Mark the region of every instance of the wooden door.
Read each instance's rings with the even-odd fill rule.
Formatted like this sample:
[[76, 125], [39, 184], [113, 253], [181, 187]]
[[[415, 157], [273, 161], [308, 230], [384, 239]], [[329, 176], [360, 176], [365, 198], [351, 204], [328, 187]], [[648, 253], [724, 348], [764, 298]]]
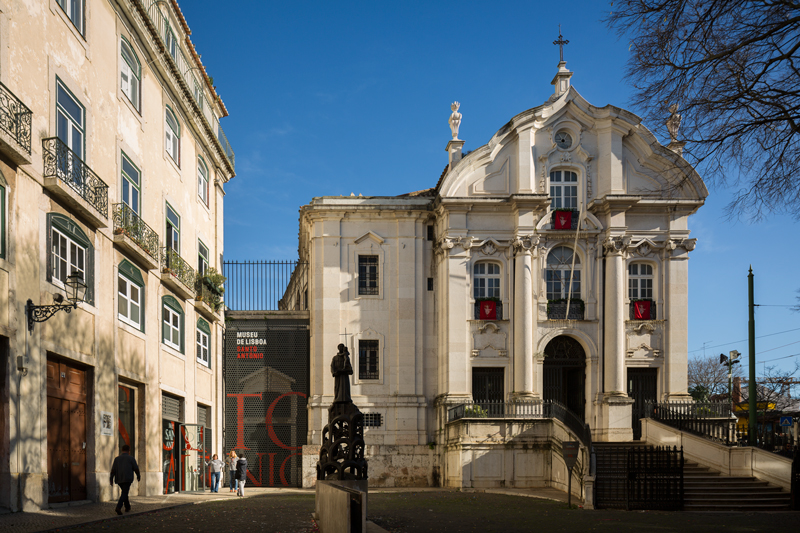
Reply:
[[643, 368], [645, 369], [628, 369], [628, 395], [635, 400], [632, 409], [632, 421], [633, 437], [635, 441], [641, 439], [641, 428], [640, 419], [647, 416], [646, 411], [646, 402], [655, 402], [657, 395], [657, 369]]
[[87, 449], [86, 422], [87, 371], [72, 364], [58, 360], [47, 359], [47, 405], [48, 491], [50, 503], [83, 500], [87, 498], [86, 483], [86, 453]]

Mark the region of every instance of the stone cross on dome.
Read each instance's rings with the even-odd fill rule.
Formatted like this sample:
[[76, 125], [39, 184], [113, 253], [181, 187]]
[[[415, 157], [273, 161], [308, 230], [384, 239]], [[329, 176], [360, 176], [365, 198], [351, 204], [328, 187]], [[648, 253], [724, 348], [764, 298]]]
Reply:
[[553, 41], [553, 44], [559, 46], [559, 52], [560, 60], [558, 66], [558, 71], [551, 84], [555, 86], [554, 94], [550, 97], [549, 101], [553, 101], [557, 99], [568, 91], [570, 86], [570, 79], [573, 73], [566, 68], [566, 63], [563, 58], [563, 46], [569, 44], [569, 41], [564, 39], [561, 33], [561, 27], [559, 24], [559, 35], [557, 40]]

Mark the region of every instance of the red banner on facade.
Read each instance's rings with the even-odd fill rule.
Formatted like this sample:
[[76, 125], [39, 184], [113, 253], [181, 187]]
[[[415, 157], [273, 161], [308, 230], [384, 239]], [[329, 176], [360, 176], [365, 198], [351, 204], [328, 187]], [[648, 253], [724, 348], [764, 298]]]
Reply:
[[651, 301], [638, 301], [634, 303], [634, 316], [636, 320], [649, 320], [651, 315]]
[[556, 211], [554, 214], [554, 229], [571, 229], [572, 223], [572, 211]]
[[480, 304], [479, 320], [496, 320], [497, 311], [496, 302], [494, 301], [481, 301]]

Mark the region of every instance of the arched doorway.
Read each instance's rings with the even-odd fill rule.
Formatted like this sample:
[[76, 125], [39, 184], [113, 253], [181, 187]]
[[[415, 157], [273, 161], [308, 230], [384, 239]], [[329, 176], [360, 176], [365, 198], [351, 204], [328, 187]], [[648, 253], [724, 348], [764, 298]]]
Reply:
[[578, 416], [582, 420], [584, 419], [585, 407], [585, 353], [580, 343], [573, 338], [561, 335], [555, 338], [548, 343], [544, 350], [545, 356], [543, 367], [544, 371], [543, 379], [544, 395], [544, 400], [554, 400], [564, 405]]

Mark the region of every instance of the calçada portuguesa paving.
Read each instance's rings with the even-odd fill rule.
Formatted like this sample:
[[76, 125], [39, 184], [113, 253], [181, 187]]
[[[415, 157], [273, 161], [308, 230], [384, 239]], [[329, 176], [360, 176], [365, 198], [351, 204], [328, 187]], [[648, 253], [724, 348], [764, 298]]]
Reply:
[[[605, 510], [590, 511], [566, 506], [566, 495], [552, 489], [533, 490], [459, 491], [439, 489], [374, 489], [369, 498], [368, 519], [391, 533], [442, 532], [517, 532], [540, 531], [646, 532], [650, 531], [687, 533], [777, 531], [798, 523], [799, 512], [749, 513], [633, 512]], [[119, 517], [114, 512], [114, 502], [59, 508], [37, 513], [14, 513], [0, 516], [0, 532], [11, 531], [22, 533], [31, 531], [60, 530], [87, 532], [102, 531], [134, 531], [176, 533], [183, 531], [258, 531], [288, 533], [302, 533], [318, 531], [311, 517], [314, 510], [314, 491], [297, 489], [250, 489], [247, 498], [239, 498], [227, 492], [216, 494], [178, 494], [164, 497], [132, 498], [133, 513]]]

